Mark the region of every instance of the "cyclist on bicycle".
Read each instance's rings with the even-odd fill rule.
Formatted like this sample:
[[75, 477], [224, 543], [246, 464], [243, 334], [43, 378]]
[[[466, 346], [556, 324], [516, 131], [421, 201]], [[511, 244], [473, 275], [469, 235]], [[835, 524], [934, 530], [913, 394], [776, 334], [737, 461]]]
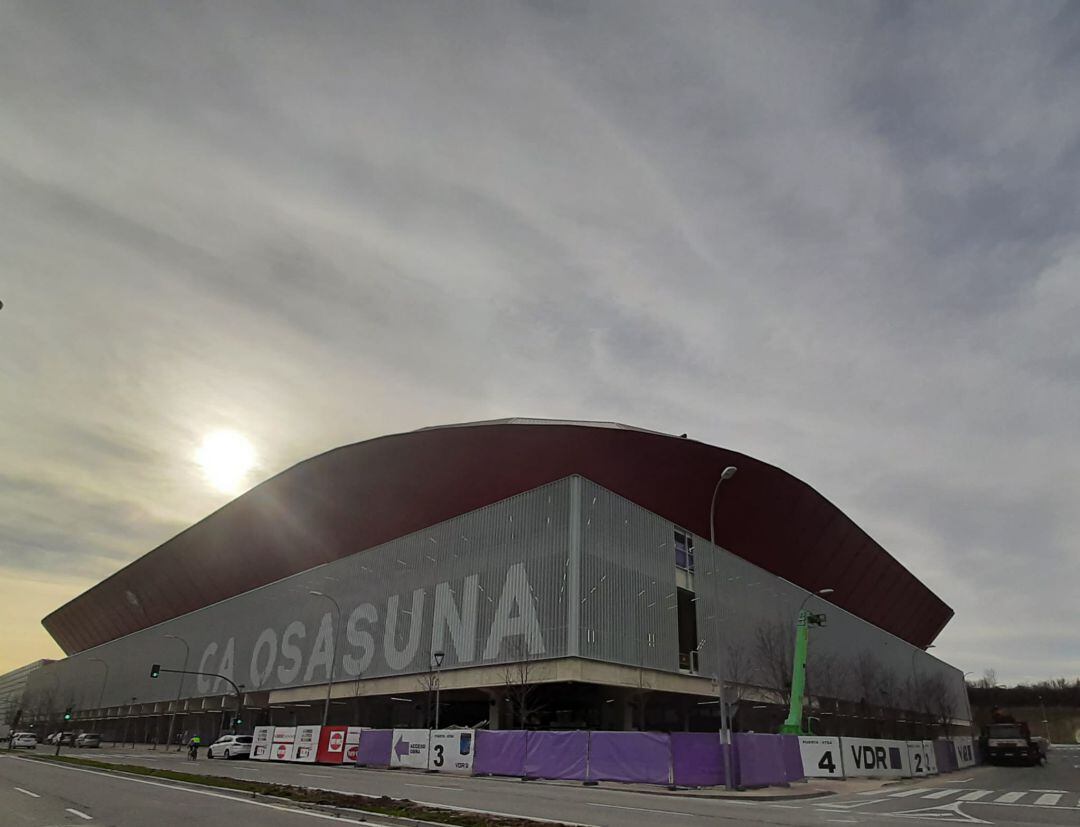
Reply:
[[197, 734], [189, 740], [189, 747], [188, 756], [190, 760], [197, 760], [198, 754], [198, 749], [201, 743], [201, 739]]

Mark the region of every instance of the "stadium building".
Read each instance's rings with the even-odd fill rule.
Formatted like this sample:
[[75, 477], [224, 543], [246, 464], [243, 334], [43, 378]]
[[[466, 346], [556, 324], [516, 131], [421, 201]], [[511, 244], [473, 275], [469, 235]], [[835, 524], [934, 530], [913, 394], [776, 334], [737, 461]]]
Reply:
[[[171, 730], [213, 737], [222, 727], [321, 722], [375, 726], [423, 726], [431, 721], [436, 682], [442, 726], [710, 730], [718, 728], [717, 694], [721, 675], [738, 730], [775, 731], [785, 715], [796, 617], [803, 606], [828, 618], [811, 633], [806, 712], [816, 733], [901, 736], [966, 726], [971, 717], [962, 673], [925, 652], [953, 614], [947, 605], [840, 510], [803, 481], [749, 456], [688, 439], [615, 424], [515, 419], [431, 428], [360, 442], [309, 459], [262, 483], [49, 615], [42, 622], [68, 656], [31, 674], [26, 706], [74, 707], [79, 727], [163, 742]], [[206, 674], [149, 676], [151, 665]]]

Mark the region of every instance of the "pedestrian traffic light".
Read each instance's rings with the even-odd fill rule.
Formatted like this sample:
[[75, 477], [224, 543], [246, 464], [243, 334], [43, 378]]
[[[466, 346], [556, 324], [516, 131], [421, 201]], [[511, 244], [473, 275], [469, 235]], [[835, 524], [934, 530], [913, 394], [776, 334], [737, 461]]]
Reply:
[[68, 721], [72, 720], [73, 714], [73, 707], [69, 707], [65, 711], [63, 717], [63, 721]]
[[150, 675], [151, 678], [158, 678], [160, 674], [161, 669], [160, 664], [154, 664], [151, 666]]

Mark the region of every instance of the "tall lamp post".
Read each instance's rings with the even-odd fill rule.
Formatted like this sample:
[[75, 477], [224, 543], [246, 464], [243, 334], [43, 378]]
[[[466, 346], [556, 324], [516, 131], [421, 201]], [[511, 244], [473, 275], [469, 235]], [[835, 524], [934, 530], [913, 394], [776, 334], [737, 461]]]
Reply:
[[336, 613], [336, 620], [332, 642], [332, 654], [328, 679], [327, 691], [324, 706], [324, 711], [322, 723], [323, 727], [327, 725], [333, 681], [334, 681], [337, 656], [338, 637], [341, 615], [340, 607], [335, 599], [322, 591], [309, 590], [310, 595], [326, 599], [333, 605]]
[[1043, 696], [1038, 696], [1042, 713], [1042, 717], [1046, 735], [1047, 745], [1051, 743], [1049, 723]]
[[[182, 695], [183, 686], [185, 675], [188, 669], [190, 653], [190, 647], [187, 641], [183, 638], [174, 634], [165, 634], [165, 638], [176, 640], [182, 643], [185, 648], [185, 655], [184, 662], [178, 685], [176, 698], [170, 719], [166, 750], [171, 745], [174, 737], [177, 712]], [[182, 745], [177, 745], [177, 751], [180, 751]]]
[[722, 471], [713, 491], [710, 503], [709, 521], [710, 527], [710, 543], [716, 556], [712, 566], [717, 604], [714, 610], [714, 637], [717, 645], [718, 695], [721, 717], [721, 727], [720, 731], [725, 767], [725, 786], [729, 791], [734, 788], [733, 777], [730, 723], [725, 693], [726, 665], [720, 638], [720, 624], [719, 617], [722, 605], [721, 596], [722, 581], [719, 577], [720, 554], [715, 542], [715, 510], [717, 497], [721, 484], [735, 475], [737, 471], [736, 466], [727, 466]]
[[441, 649], [432, 653], [432, 657], [435, 667], [435, 729], [440, 730], [440, 700], [441, 682], [440, 678], [441, 668], [445, 655]]

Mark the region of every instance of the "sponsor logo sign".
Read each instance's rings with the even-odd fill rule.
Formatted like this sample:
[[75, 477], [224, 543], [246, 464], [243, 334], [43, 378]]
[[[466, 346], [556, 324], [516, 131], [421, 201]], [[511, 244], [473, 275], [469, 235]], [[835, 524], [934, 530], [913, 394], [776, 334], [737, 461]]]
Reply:
[[970, 737], [956, 737], [952, 739], [954, 748], [956, 755], [958, 769], [968, 768], [974, 766], [976, 762], [973, 742]]
[[800, 750], [805, 777], [819, 777], [844, 778], [843, 756], [839, 737], [799, 736]]
[[305, 763], [316, 763], [321, 726], [298, 726], [296, 730], [295, 752], [293, 760]]
[[892, 778], [911, 777], [912, 773], [906, 742], [895, 740], [865, 739], [841, 737], [843, 766], [846, 777], [861, 777]]
[[268, 760], [270, 756], [274, 727], [263, 726], [254, 728], [251, 757], [256, 760]]
[[474, 730], [440, 730], [431, 732], [429, 755], [429, 769], [452, 773], [471, 774], [473, 765]]
[[270, 760], [277, 761], [290, 761], [294, 760], [295, 750], [295, 744], [276, 743], [271, 746], [271, 751]]

